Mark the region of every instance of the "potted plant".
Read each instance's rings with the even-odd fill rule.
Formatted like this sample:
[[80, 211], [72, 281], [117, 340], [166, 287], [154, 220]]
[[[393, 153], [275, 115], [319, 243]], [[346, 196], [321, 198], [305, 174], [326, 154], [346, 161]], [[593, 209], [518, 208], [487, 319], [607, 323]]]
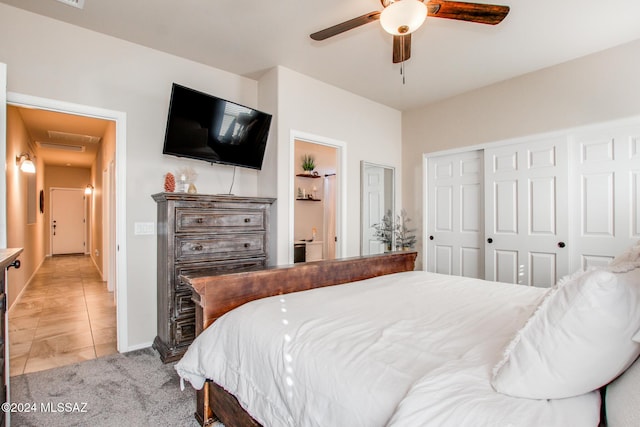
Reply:
[[375, 231], [374, 235], [378, 241], [382, 242], [385, 246], [385, 251], [390, 251], [392, 250], [394, 234], [394, 227], [393, 218], [391, 210], [388, 210], [386, 214], [383, 217], [381, 222], [373, 225]]
[[305, 173], [310, 175], [314, 170], [315, 168], [315, 160], [313, 156], [311, 155], [306, 154], [302, 156], [302, 168]]
[[407, 250], [412, 248], [415, 246], [417, 239], [415, 233], [416, 229], [410, 229], [407, 225], [411, 220], [407, 215], [406, 211], [402, 208], [400, 215], [398, 215], [395, 229], [396, 249]]
[[395, 250], [405, 250], [412, 249], [415, 245], [417, 241], [415, 233], [416, 229], [409, 229], [408, 224], [411, 220], [407, 215], [406, 211], [402, 209], [400, 214], [398, 214], [394, 223], [392, 211], [390, 210], [384, 215], [381, 222], [374, 225], [375, 232], [374, 236], [386, 246], [386, 250], [389, 251], [395, 246]]

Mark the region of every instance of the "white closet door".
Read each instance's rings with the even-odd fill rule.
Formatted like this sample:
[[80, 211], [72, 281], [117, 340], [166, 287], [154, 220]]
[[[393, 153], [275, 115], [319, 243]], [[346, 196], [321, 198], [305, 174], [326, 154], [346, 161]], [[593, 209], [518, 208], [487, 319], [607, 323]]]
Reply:
[[427, 271], [478, 278], [484, 278], [483, 211], [482, 151], [473, 151], [458, 154], [429, 158], [427, 166], [428, 171], [427, 182], [428, 189], [427, 224]]
[[488, 280], [544, 287], [550, 286], [568, 272], [568, 258], [567, 187], [567, 143], [565, 138], [533, 139], [525, 143], [486, 149], [484, 154], [485, 164], [485, 273]]
[[573, 134], [572, 155], [575, 172], [571, 183], [572, 203], [575, 208], [574, 222], [573, 226], [575, 247], [572, 252], [571, 266], [574, 270], [597, 266], [605, 265], [616, 255], [640, 239], [640, 126], [624, 126], [604, 129], [583, 131]]

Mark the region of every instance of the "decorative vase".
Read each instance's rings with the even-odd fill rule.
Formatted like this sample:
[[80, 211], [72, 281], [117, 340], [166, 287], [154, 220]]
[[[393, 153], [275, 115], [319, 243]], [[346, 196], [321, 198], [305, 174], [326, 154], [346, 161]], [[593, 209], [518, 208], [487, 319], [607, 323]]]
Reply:
[[164, 188], [165, 192], [174, 192], [176, 184], [174, 175], [173, 174], [169, 172], [165, 176]]

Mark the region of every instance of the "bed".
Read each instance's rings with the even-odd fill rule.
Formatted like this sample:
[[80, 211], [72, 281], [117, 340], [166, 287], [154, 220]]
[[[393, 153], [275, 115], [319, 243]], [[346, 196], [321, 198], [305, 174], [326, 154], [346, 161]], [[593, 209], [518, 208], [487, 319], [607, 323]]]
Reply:
[[196, 417], [204, 426], [217, 418], [227, 426], [500, 426], [597, 426], [603, 417], [601, 398], [605, 386], [628, 369], [640, 353], [640, 312], [640, 260], [626, 259], [616, 269], [581, 272], [567, 278], [550, 290], [414, 271], [415, 253], [393, 253], [376, 256], [360, 257], [208, 277], [182, 277], [192, 286], [197, 304], [198, 337], [175, 368], [180, 376], [198, 390]]

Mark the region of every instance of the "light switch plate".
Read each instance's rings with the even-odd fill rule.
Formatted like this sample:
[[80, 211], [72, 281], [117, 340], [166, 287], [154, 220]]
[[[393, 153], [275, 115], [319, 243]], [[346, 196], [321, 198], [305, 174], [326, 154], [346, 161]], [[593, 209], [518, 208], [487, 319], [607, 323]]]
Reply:
[[146, 223], [148, 222], [137, 222], [135, 223], [134, 224], [134, 234], [137, 235], [153, 235], [155, 234], [155, 230], [154, 223], [152, 222]]

